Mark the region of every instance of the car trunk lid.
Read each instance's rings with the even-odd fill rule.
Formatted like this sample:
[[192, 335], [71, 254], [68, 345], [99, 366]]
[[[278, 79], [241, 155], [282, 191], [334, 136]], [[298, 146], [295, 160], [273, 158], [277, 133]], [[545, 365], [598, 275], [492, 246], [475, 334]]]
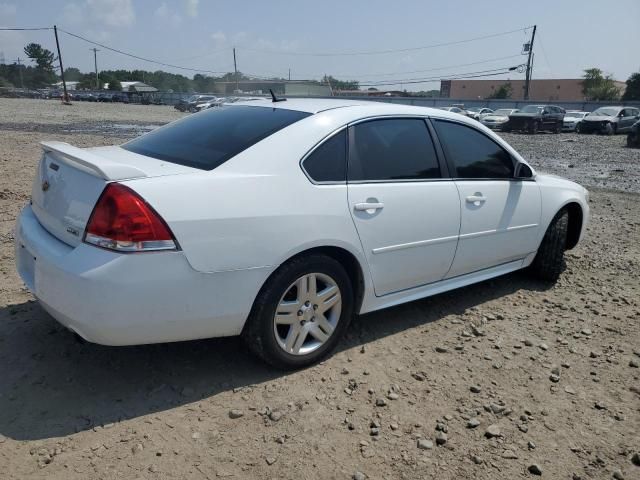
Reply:
[[85, 228], [92, 211], [105, 186], [108, 182], [193, 172], [193, 168], [161, 161], [133, 153], [117, 147], [103, 147], [91, 149], [81, 149], [62, 142], [41, 142], [44, 152], [32, 188], [31, 204], [35, 215], [44, 228], [61, 241], [72, 246], [78, 245], [82, 240]]

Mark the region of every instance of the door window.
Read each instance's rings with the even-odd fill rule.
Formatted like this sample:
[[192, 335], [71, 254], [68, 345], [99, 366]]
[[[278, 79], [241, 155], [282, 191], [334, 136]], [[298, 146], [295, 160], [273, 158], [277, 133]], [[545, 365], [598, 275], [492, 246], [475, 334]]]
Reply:
[[456, 177], [467, 179], [490, 179], [513, 178], [514, 174], [514, 163], [509, 153], [495, 142], [482, 133], [470, 127], [456, 123], [439, 120], [434, 121], [436, 131], [444, 149], [448, 159], [453, 165]]
[[348, 173], [349, 181], [383, 181], [432, 179], [441, 177], [440, 170], [434, 145], [424, 119], [393, 119], [375, 120], [357, 124], [349, 128], [349, 162]]

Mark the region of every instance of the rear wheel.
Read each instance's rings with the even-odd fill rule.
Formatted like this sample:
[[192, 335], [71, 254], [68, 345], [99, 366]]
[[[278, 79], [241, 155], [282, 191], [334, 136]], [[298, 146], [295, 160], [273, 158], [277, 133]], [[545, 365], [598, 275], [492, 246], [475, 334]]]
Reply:
[[557, 121], [554, 129], [554, 133], [556, 134], [560, 134], [562, 130], [562, 123]]
[[294, 259], [280, 267], [267, 282], [257, 297], [243, 333], [243, 338], [253, 352], [265, 361], [278, 368], [285, 369], [293, 369], [305, 367], [321, 360], [333, 350], [346, 330], [351, 319], [353, 311], [353, 291], [349, 277], [341, 265], [333, 258], [323, 255], [312, 255]]
[[533, 134], [537, 134], [539, 129], [539, 125], [537, 121], [533, 121], [535, 122], [530, 123], [528, 129], [529, 133]]
[[633, 131], [627, 135], [627, 147], [634, 147], [640, 144], [640, 138], [639, 140], [638, 135], [637, 133], [634, 137]]
[[581, 123], [578, 123], [575, 128], [575, 132], [577, 133], [581, 133], [582, 130]]
[[564, 209], [557, 213], [546, 231], [533, 263], [531, 264], [530, 269], [534, 276], [541, 280], [553, 282], [557, 281], [562, 270], [564, 262], [564, 253], [566, 245], [569, 215], [567, 210]]

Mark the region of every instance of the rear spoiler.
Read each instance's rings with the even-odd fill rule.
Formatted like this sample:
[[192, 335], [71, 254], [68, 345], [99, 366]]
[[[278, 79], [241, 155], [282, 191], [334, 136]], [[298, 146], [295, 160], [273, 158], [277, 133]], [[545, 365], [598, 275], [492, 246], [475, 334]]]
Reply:
[[89, 173], [105, 180], [111, 181], [145, 177], [148, 175], [142, 170], [129, 164], [115, 162], [90, 151], [73, 146], [65, 142], [51, 141], [41, 142], [42, 147], [45, 152], [54, 152], [66, 162], [80, 167]]

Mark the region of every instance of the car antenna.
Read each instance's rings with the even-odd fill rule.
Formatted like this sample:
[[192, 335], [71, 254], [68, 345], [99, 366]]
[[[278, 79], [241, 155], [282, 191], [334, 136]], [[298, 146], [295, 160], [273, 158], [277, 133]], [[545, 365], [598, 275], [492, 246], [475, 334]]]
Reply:
[[286, 101], [286, 98], [277, 98], [272, 89], [269, 89], [270, 95], [271, 93], [272, 101], [273, 102], [279, 102]]

